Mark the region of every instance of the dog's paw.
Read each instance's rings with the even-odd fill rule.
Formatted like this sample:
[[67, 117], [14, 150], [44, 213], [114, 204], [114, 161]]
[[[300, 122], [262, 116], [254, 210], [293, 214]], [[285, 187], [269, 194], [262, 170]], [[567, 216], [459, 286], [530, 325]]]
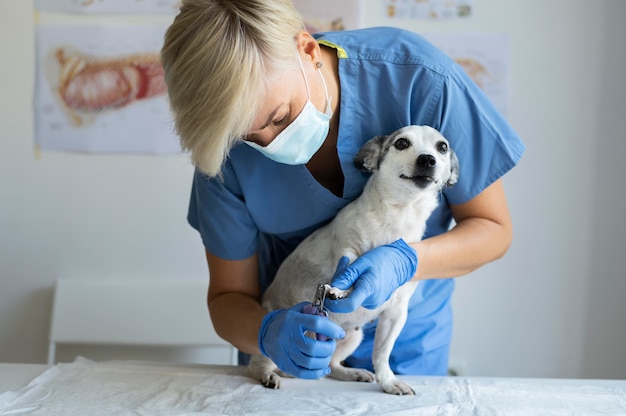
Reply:
[[381, 386], [386, 393], [397, 395], [415, 395], [415, 391], [413, 390], [411, 386], [399, 380], [396, 379], [388, 382], [382, 383], [381, 382]]
[[366, 370], [362, 369], [357, 369], [353, 374], [353, 381], [360, 382], [366, 382], [370, 383], [375, 381], [375, 375], [372, 373]]
[[333, 367], [331, 372], [330, 377], [339, 380], [346, 381], [367, 382], [371, 382], [375, 381], [375, 375], [369, 371], [363, 369], [349, 368], [340, 366], [338, 367]]
[[342, 299], [348, 296], [349, 295], [349, 291], [341, 290], [337, 288], [333, 287], [329, 285], [325, 285], [326, 291], [326, 296], [331, 299], [333, 300]]
[[280, 387], [281, 381], [281, 377], [277, 374], [274, 372], [264, 372], [261, 377], [260, 381], [263, 386], [268, 388], [275, 389], [279, 389]]

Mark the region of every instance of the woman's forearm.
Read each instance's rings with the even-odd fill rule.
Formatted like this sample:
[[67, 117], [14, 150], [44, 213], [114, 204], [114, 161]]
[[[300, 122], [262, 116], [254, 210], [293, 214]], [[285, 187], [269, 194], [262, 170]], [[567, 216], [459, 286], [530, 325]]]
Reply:
[[236, 347], [241, 351], [253, 354], [259, 354], [258, 343], [258, 335], [263, 317], [268, 313], [261, 306], [259, 301], [261, 296], [258, 281], [258, 264], [256, 254], [244, 260], [235, 261], [223, 259], [213, 255], [207, 249], [206, 254], [207, 263], [210, 271], [209, 288], [207, 298], [208, 307], [213, 325], [218, 335]]
[[218, 335], [230, 343], [241, 351], [250, 354], [260, 354], [258, 347], [258, 335], [262, 320], [267, 312], [259, 305], [258, 300], [247, 295], [239, 293], [225, 293], [209, 300], [208, 305], [211, 318], [214, 327]]

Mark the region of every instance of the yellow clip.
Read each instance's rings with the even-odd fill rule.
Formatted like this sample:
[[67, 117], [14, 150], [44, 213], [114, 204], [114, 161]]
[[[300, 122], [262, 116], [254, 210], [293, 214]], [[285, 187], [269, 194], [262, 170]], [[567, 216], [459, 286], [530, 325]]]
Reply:
[[348, 58], [347, 52], [341, 47], [329, 41], [322, 39], [317, 41], [319, 45], [323, 45], [336, 49], [336, 51], [338, 58]]

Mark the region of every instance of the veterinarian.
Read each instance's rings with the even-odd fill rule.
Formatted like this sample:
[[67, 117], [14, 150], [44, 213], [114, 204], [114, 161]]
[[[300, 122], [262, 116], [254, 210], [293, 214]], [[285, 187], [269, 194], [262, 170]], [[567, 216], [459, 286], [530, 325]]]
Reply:
[[[202, 235], [210, 276], [208, 307], [216, 331], [240, 350], [240, 361], [245, 364], [245, 353], [267, 355], [284, 371], [301, 378], [319, 378], [331, 371], [327, 365], [344, 329], [325, 318], [302, 313], [303, 304], [268, 313], [259, 302], [282, 260], [311, 232], [332, 219], [341, 208], [359, 196], [368, 177], [353, 166], [352, 159], [362, 144], [374, 136], [388, 134], [406, 125], [429, 125], [441, 131], [457, 154], [461, 165], [459, 182], [440, 196], [440, 204], [431, 217], [423, 241], [401, 241], [370, 250], [345, 270], [340, 267], [332, 284], [342, 289], [355, 285], [351, 297], [325, 304], [333, 312], [349, 312], [360, 306], [373, 309], [383, 303], [395, 289], [412, 278], [421, 281], [411, 300], [406, 324], [392, 352], [390, 364], [397, 374], [446, 375], [452, 330], [451, 298], [455, 279], [505, 255], [512, 238], [512, 227], [501, 177], [517, 164], [524, 150], [523, 143], [482, 92], [457, 64], [417, 34], [393, 28], [377, 28], [310, 35], [289, 0], [183, 0], [181, 10], [166, 33], [162, 56], [169, 96], [182, 148], [190, 152], [195, 169], [187, 221]], [[371, 357], [375, 322], [364, 328], [363, 342], [346, 364], [372, 370]], [[306, 329], [332, 337], [326, 341], [311, 340], [303, 335]]]

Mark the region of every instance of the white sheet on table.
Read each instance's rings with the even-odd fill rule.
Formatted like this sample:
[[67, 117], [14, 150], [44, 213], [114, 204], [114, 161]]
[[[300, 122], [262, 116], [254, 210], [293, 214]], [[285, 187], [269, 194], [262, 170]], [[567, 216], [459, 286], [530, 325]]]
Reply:
[[243, 375], [243, 368], [226, 366], [176, 365], [114, 361], [98, 363], [79, 357], [75, 362], [52, 367], [19, 391], [0, 394], [0, 415], [28, 414], [33, 415], [151, 415], [282, 415], [307, 414], [338, 415], [376, 415], [383, 414], [408, 415], [626, 415], [626, 383], [586, 383], [581, 381], [565, 383], [561, 380], [522, 380], [427, 377], [404, 377], [415, 389], [416, 395], [400, 397], [384, 394], [376, 384], [351, 383], [325, 379], [317, 381], [285, 379], [280, 390], [267, 389]]

